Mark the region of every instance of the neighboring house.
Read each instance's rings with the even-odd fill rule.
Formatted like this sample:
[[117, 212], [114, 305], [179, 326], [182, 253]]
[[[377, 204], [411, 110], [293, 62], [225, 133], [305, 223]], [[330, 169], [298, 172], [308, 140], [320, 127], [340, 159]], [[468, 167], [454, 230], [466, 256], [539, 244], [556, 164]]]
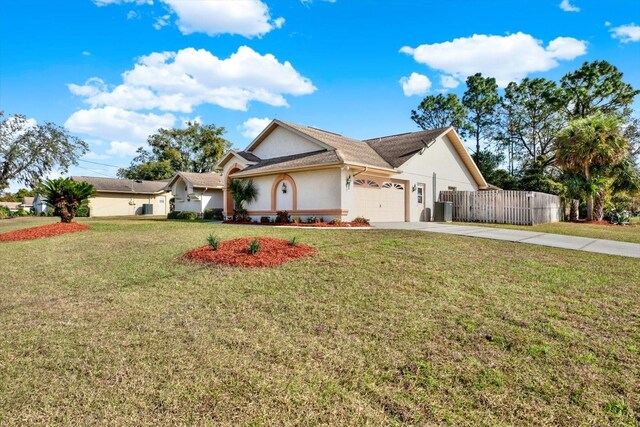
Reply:
[[34, 201], [34, 197], [23, 197], [23, 200], [21, 204], [21, 209], [25, 210], [28, 212], [32, 209]]
[[15, 212], [21, 209], [21, 202], [0, 202], [0, 206], [8, 208], [10, 212]]
[[145, 213], [143, 205], [151, 205], [152, 215], [166, 215], [169, 211], [169, 204], [170, 194], [166, 190], [167, 181], [150, 181], [80, 176], [74, 176], [73, 179], [77, 181], [83, 181], [93, 185], [97, 194], [89, 199], [89, 211], [91, 217], [144, 215]]
[[361, 141], [319, 129], [273, 120], [244, 151], [228, 151], [217, 165], [222, 169], [225, 186], [223, 199], [225, 216], [233, 215], [233, 201], [227, 185], [233, 178], [252, 179], [259, 190], [258, 199], [247, 207], [252, 218], [275, 215], [277, 211], [284, 210], [301, 217], [322, 216], [326, 219], [337, 217], [347, 221], [361, 215], [373, 221], [413, 221], [430, 220], [434, 202], [442, 190], [484, 190], [488, 186], [453, 127], [402, 134]]
[[208, 209], [223, 208], [223, 183], [222, 176], [216, 172], [201, 173], [179, 172], [168, 182], [166, 188], [174, 196], [175, 211], [189, 211], [201, 213]]
[[49, 207], [46, 199], [43, 195], [37, 194], [34, 198], [33, 205], [34, 214], [39, 215], [42, 213], [46, 213], [48, 211]]

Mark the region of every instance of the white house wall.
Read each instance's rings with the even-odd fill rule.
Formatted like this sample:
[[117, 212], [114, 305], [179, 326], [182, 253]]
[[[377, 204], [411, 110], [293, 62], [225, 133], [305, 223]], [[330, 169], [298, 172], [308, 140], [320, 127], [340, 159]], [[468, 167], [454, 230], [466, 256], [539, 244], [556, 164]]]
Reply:
[[153, 215], [166, 215], [168, 212], [169, 193], [157, 195], [134, 195], [122, 193], [114, 193], [98, 192], [95, 196], [89, 199], [90, 217], [123, 216], [138, 215], [142, 213], [142, 204], [153, 204]]
[[280, 127], [276, 127], [256, 148], [252, 150], [253, 154], [263, 159], [267, 159], [297, 154], [317, 151], [323, 149], [320, 146], [286, 129]]
[[[413, 189], [414, 184], [425, 184], [426, 190], [426, 208], [430, 209], [433, 216], [433, 207], [440, 191], [446, 191], [450, 186], [462, 191], [478, 191], [478, 186], [448, 138], [444, 136], [437, 139], [434, 144], [425, 150], [423, 154], [417, 154], [404, 164], [399, 167], [402, 173], [394, 176], [393, 178], [409, 181], [410, 188]], [[420, 221], [420, 213], [416, 207], [417, 203], [417, 191], [411, 191], [409, 204], [410, 208], [410, 221]], [[433, 178], [435, 172], [435, 196], [433, 189]]]

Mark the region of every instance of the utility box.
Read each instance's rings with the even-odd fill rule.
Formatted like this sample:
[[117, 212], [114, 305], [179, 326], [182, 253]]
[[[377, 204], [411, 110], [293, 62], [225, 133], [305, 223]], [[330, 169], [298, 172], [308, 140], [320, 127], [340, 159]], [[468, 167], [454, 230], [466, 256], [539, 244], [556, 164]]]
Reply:
[[143, 214], [146, 215], [153, 215], [153, 204], [144, 204], [142, 205], [143, 209]]
[[452, 218], [453, 202], [435, 202], [434, 211], [434, 221], [439, 222], [452, 222]]

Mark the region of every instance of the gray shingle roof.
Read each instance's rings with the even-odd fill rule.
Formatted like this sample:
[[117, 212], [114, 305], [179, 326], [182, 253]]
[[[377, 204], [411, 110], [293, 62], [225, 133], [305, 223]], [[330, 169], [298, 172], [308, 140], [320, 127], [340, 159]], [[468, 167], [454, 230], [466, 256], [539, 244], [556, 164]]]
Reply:
[[424, 147], [424, 143], [429, 143], [447, 130], [449, 128], [442, 128], [430, 130], [420, 131], [370, 139], [363, 141], [367, 144], [388, 163], [395, 168], [399, 167], [407, 161]]
[[237, 152], [237, 154], [246, 160], [250, 162], [259, 162], [261, 159], [252, 153], [251, 153], [244, 151], [241, 151]]
[[284, 169], [289, 169], [310, 166], [340, 164], [343, 162], [334, 150], [329, 151], [318, 151], [268, 159], [262, 160], [257, 164], [249, 166], [234, 174], [235, 175], [241, 176], [247, 173], [278, 171]]
[[34, 197], [23, 197], [23, 199], [22, 204], [26, 206], [32, 206], [34, 201]]
[[204, 188], [213, 188], [223, 186], [223, 179], [221, 175], [215, 172], [198, 173], [186, 172], [179, 172], [180, 175], [187, 179], [191, 183], [193, 187]]
[[96, 191], [128, 193], [152, 194], [164, 192], [167, 181], [148, 181], [110, 178], [79, 176], [73, 176], [72, 178], [76, 181], [82, 181], [93, 185]]

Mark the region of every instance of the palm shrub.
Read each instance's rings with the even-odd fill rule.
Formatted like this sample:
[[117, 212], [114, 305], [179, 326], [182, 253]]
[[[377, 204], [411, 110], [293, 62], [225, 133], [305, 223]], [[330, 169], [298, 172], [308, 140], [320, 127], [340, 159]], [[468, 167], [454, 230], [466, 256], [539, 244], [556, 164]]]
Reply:
[[258, 239], [256, 237], [250, 244], [248, 250], [249, 254], [254, 255], [260, 250], [260, 243]]
[[[628, 148], [629, 144], [622, 134], [620, 122], [616, 117], [600, 114], [572, 121], [569, 126], [561, 131], [555, 139], [555, 150], [556, 162], [565, 172], [582, 174], [586, 183], [587, 195], [587, 219], [592, 221], [594, 212], [594, 197], [598, 197], [598, 205], [601, 206], [605, 195], [605, 179], [610, 177], [603, 173], [610, 168], [621, 163], [628, 155]], [[599, 209], [597, 219], [601, 220], [601, 209]]]
[[216, 236], [212, 234], [209, 234], [208, 238], [207, 236], [207, 241], [212, 249], [213, 251], [217, 250], [220, 242], [220, 239]]
[[59, 215], [62, 223], [70, 223], [76, 215], [80, 206], [95, 194], [94, 187], [90, 184], [80, 181], [76, 181], [70, 178], [59, 178], [54, 180], [49, 179], [42, 183], [39, 188], [40, 193], [44, 195], [48, 203]]
[[246, 206], [257, 199], [258, 194], [258, 190], [253, 181], [254, 180], [245, 180], [233, 179], [229, 185], [229, 189], [231, 190], [234, 203], [234, 221], [243, 221], [247, 220], [247, 215]]

